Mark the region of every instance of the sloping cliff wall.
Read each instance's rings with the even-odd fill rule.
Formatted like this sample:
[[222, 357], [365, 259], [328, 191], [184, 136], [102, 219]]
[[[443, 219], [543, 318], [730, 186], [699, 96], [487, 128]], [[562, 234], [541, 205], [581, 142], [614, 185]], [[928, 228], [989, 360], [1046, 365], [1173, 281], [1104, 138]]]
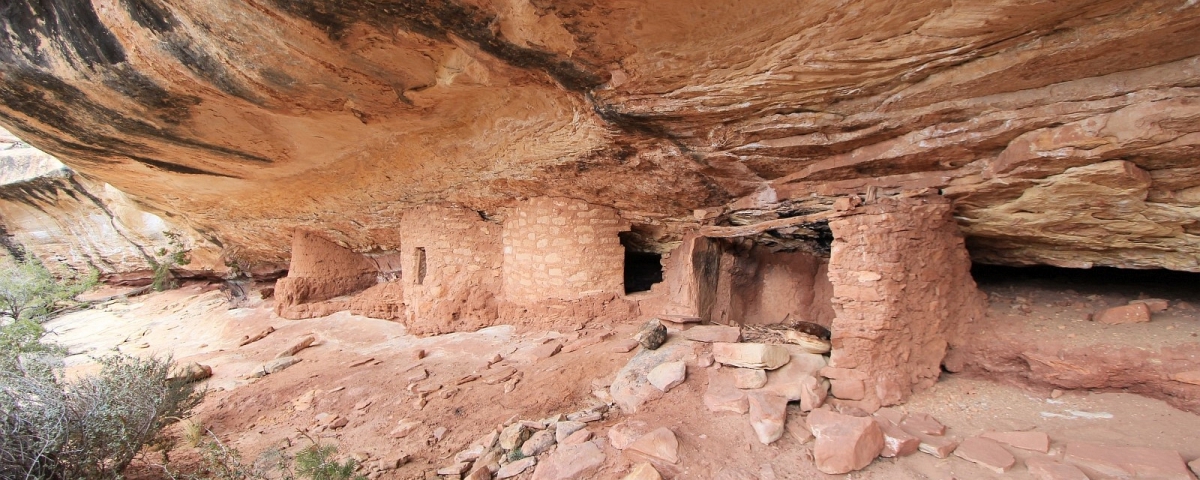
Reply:
[[400, 211], [409, 206], [446, 200], [490, 215], [526, 196], [567, 197], [614, 208], [630, 224], [653, 227], [662, 242], [678, 241], [685, 228], [698, 223], [694, 209], [713, 209], [709, 223], [737, 224], [821, 211], [847, 195], [886, 196], [907, 189], [937, 189], [954, 201], [954, 212], [976, 260], [1001, 264], [1103, 265], [1200, 271], [1200, 41], [1200, 4], [1174, 1], [943, 1], [759, 2], [751, 6], [717, 0], [682, 2], [480, 0], [343, 2], [331, 0], [51, 0], [7, 4], [0, 23], [0, 123], [98, 182], [108, 183], [155, 212], [174, 212], [226, 247], [234, 261], [248, 265], [283, 264], [295, 227], [308, 228], [357, 251], [399, 249]]

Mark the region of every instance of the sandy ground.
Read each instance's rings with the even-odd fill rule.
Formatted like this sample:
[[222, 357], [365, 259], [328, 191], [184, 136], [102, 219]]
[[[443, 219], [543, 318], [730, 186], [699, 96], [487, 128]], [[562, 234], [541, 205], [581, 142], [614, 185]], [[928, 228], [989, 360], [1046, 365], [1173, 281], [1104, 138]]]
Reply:
[[[576, 411], [597, 402], [590, 392], [607, 385], [633, 353], [615, 353], [612, 347], [636, 329], [633, 323], [571, 332], [522, 331], [506, 326], [426, 338], [409, 336], [401, 324], [342, 313], [316, 319], [293, 321], [273, 316], [270, 301], [254, 299], [233, 308], [225, 293], [210, 285], [189, 285], [178, 290], [113, 301], [85, 311], [65, 315], [46, 324], [53, 340], [70, 347], [69, 368], [72, 375], [92, 369], [89, 357], [115, 350], [140, 355], [173, 355], [179, 362], [199, 362], [213, 367], [214, 375], [207, 383], [210, 393], [195, 418], [250, 460], [275, 447], [303, 447], [300, 431], [314, 432], [318, 414], [342, 415], [350, 421], [344, 428], [316, 433], [323, 441], [336, 443], [343, 455], [355, 454], [373, 459], [408, 454], [410, 463], [379, 478], [427, 478], [427, 472], [449, 464], [454, 454], [513, 416], [531, 420]], [[928, 412], [949, 426], [948, 435], [963, 438], [989, 430], [1039, 430], [1051, 435], [1054, 453], [1071, 440], [1176, 449], [1189, 461], [1200, 457], [1200, 416], [1178, 410], [1161, 401], [1127, 393], [1074, 391], [1052, 400], [1045, 391], [947, 374], [935, 388], [915, 395], [901, 410]], [[938, 459], [921, 453], [898, 459], [880, 459], [864, 470], [843, 476], [823, 475], [811, 464], [811, 442], [803, 446], [788, 435], [768, 447], [757, 442], [745, 416], [730, 413], [710, 414], [701, 401], [708, 380], [705, 369], [689, 368], [687, 381], [634, 415], [611, 414], [588, 428], [601, 438], [617, 422], [633, 419], [673, 429], [680, 441], [680, 459], [674, 479], [799, 479], [837, 477], [861, 479], [946, 478], [1032, 478], [1022, 465], [1001, 476], [958, 458]], [[1031, 293], [1000, 291], [996, 296], [1030, 295], [1033, 305], [1047, 305], [1023, 315], [1053, 331], [1074, 322], [1074, 303], [1057, 306]], [[245, 378], [306, 334], [316, 336], [316, 344], [296, 355], [303, 361], [283, 371], [255, 380]], [[621, 478], [631, 464], [623, 452], [606, 445], [607, 462], [595, 478]], [[1152, 328], [1173, 332], [1200, 325], [1195, 316], [1182, 314]], [[544, 342], [562, 342], [570, 350], [539, 361], [531, 353]], [[507, 393], [504, 381], [489, 385], [485, 380], [511, 366], [518, 380]], [[411, 433], [397, 439], [389, 433], [405, 420], [419, 423]], [[180, 447], [171, 457], [185, 466], [196, 458], [188, 447]], [[277, 329], [263, 340], [240, 347], [240, 341], [269, 327]], [[996, 316], [1013, 313], [1010, 303], [998, 300], [991, 309]], [[141, 466], [134, 475], [153, 479], [153, 468]], [[1068, 301], [1096, 302], [1081, 291]], [[416, 391], [434, 390], [421, 407]], [[1019, 459], [1037, 454], [1010, 449]], [[447, 429], [439, 441], [433, 433], [440, 428]], [[423, 369], [429, 378], [413, 381]], [[475, 374], [482, 378], [457, 384]], [[489, 366], [496, 354], [503, 360]]]

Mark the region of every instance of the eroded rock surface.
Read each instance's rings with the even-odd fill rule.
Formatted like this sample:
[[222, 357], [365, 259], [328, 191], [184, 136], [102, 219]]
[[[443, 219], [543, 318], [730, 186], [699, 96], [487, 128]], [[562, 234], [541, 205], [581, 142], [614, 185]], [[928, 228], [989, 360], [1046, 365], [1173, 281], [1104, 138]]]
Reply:
[[111, 185], [156, 214], [170, 212], [226, 247], [227, 260], [248, 265], [284, 264], [295, 227], [311, 228], [356, 252], [397, 250], [404, 208], [448, 200], [491, 217], [522, 196], [562, 196], [612, 208], [627, 222], [654, 226], [661, 246], [679, 240], [685, 228], [703, 219], [725, 225], [738, 218], [768, 219], [829, 209], [839, 197], [887, 195], [910, 189], [933, 188], [950, 197], [974, 259], [997, 264], [1101, 265], [1200, 271], [1200, 169], [1194, 161], [1199, 143], [1200, 5], [1189, 2], [1119, 0], [811, 3], [768, 2], [751, 8], [727, 2], [390, 2], [178, 0], [49, 1], [14, 4], [0, 22], [0, 123], [89, 177]]

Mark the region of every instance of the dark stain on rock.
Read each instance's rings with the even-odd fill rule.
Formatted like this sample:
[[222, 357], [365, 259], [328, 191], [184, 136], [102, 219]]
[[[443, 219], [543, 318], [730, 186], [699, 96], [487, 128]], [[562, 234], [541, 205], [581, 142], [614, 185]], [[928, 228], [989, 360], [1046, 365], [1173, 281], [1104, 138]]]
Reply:
[[451, 34], [477, 45], [484, 51], [516, 67], [544, 71], [569, 91], [585, 92], [608, 80], [594, 72], [600, 69], [574, 61], [558, 54], [515, 45], [499, 37], [496, 16], [478, 7], [447, 0], [366, 0], [355, 2], [346, 2], [339, 0], [272, 0], [277, 7], [291, 14], [304, 19], [320, 27], [334, 40], [342, 38], [350, 26], [357, 23], [366, 23], [386, 31], [396, 27], [445, 42]]

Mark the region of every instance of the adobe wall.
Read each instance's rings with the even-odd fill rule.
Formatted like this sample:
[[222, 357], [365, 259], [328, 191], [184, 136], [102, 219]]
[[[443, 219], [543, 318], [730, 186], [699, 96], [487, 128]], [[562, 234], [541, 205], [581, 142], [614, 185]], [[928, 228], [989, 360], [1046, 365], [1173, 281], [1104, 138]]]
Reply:
[[832, 325], [833, 350], [828, 368], [823, 371], [831, 380], [833, 395], [841, 401], [870, 411], [902, 402], [914, 392], [934, 385], [949, 343], [965, 325], [982, 317], [986, 302], [969, 273], [971, 264], [960, 232], [951, 215], [951, 204], [942, 197], [886, 198], [829, 223], [834, 237], [828, 275], [833, 287], [833, 305], [836, 315]]
[[[402, 250], [401, 257], [405, 323], [411, 333], [430, 334], [475, 330], [494, 324], [497, 318], [497, 297], [502, 286], [501, 225], [483, 219], [477, 212], [463, 208], [431, 205], [410, 209], [403, 214], [400, 224]], [[425, 258], [424, 279], [420, 278], [419, 249], [423, 249]]]
[[317, 302], [363, 290], [376, 284], [378, 271], [374, 262], [359, 254], [311, 232], [298, 231], [294, 234], [289, 272], [287, 276], [278, 280], [275, 287], [276, 313], [285, 318], [307, 318], [312, 315], [303, 308], [292, 308], [308, 303]]
[[624, 247], [620, 244], [619, 233], [630, 228], [613, 208], [590, 205], [580, 200], [542, 197], [524, 201], [508, 213], [503, 230], [503, 292], [506, 300], [518, 304], [532, 304], [548, 300], [570, 301], [598, 295], [619, 296], [624, 294]]

